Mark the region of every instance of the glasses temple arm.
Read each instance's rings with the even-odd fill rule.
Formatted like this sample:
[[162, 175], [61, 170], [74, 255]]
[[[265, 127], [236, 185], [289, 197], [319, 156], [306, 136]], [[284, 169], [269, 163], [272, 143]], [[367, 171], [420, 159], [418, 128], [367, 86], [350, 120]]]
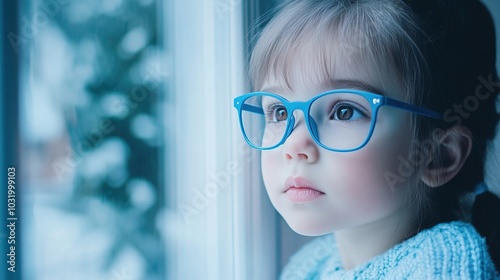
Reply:
[[264, 111], [260, 107], [254, 106], [247, 104], [242, 104], [241, 110], [249, 111], [255, 113], [259, 114], [264, 115]]
[[440, 120], [443, 119], [442, 114], [422, 107], [417, 106], [407, 103], [393, 99], [386, 97], [385, 100], [385, 104], [391, 106], [406, 110], [414, 113]]

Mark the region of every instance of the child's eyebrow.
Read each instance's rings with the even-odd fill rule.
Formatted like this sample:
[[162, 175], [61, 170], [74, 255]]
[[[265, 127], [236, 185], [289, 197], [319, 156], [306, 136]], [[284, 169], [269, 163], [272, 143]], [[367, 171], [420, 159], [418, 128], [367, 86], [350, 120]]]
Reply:
[[266, 92], [274, 93], [276, 94], [282, 91], [283, 91], [280, 87], [276, 86], [268, 86], [270, 87], [265, 87], [260, 89], [259, 91]]
[[[380, 95], [384, 95], [382, 91], [373, 86], [369, 84], [359, 80], [343, 79], [333, 79], [328, 81], [328, 85], [324, 88], [329, 90], [336, 89], [354, 89], [366, 91]], [[279, 93], [283, 91], [282, 87], [276, 86], [270, 86], [260, 89], [264, 92]]]
[[335, 89], [357, 89], [371, 92], [376, 94], [383, 95], [382, 91], [371, 85], [359, 80], [341, 79], [332, 79], [334, 80], [330, 80], [330, 85]]

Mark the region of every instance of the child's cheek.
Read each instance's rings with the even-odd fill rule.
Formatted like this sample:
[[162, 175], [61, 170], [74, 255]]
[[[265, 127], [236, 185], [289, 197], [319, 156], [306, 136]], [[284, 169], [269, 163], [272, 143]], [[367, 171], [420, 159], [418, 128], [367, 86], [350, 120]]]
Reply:
[[351, 205], [352, 211], [367, 217], [372, 217], [385, 215], [392, 211], [401, 205], [404, 196], [402, 191], [393, 188], [387, 178], [387, 174], [396, 168], [398, 164], [398, 156], [407, 148], [394, 142], [389, 145], [373, 142], [373, 143], [356, 152], [341, 155], [342, 166], [338, 166], [339, 172], [343, 179], [342, 187], [345, 192], [345, 203]]
[[[273, 193], [280, 187], [279, 178], [279, 176], [276, 176], [278, 170], [282, 170], [283, 166], [282, 151], [279, 149], [273, 149], [275, 150], [263, 151], [261, 153], [261, 170], [263, 178], [264, 183], [267, 191]], [[270, 198], [273, 199], [272, 195]]]
[[[391, 202], [390, 195], [382, 183], [378, 178], [377, 174], [372, 170], [374, 166], [372, 165], [366, 165], [364, 160], [357, 161], [353, 158], [351, 163], [356, 164], [358, 172], [355, 170], [346, 170], [345, 175], [346, 174], [344, 188], [345, 194], [345, 202], [346, 206], [351, 208], [352, 213], [365, 214], [371, 215], [381, 211], [388, 207]], [[367, 159], [365, 156], [363, 159]]]

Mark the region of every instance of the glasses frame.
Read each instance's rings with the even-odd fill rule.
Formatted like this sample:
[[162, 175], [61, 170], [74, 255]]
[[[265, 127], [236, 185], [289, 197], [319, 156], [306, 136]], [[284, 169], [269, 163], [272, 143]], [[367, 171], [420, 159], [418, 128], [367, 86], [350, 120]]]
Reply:
[[[237, 110], [241, 130], [245, 140], [252, 147], [259, 150], [270, 150], [284, 144], [294, 129], [295, 123], [294, 111], [298, 110], [303, 112], [306, 125], [311, 136], [317, 145], [327, 150], [335, 152], [350, 152], [358, 150], [364, 147], [369, 141], [372, 136], [375, 126], [379, 109], [383, 106], [388, 106], [403, 110], [420, 115], [437, 119], [442, 120], [441, 114], [423, 107], [416, 106], [411, 104], [394, 99], [378, 94], [359, 90], [343, 89], [337, 89], [324, 92], [317, 95], [307, 101], [290, 101], [279, 95], [268, 92], [251, 92], [234, 98], [234, 106]], [[365, 98], [371, 106], [372, 117], [369, 130], [368, 135], [364, 142], [352, 149], [333, 149], [321, 143], [317, 137], [316, 125], [310, 114], [311, 105], [316, 100], [326, 95], [339, 94], [343, 93], [355, 94]], [[243, 126], [242, 111], [248, 111], [264, 115], [264, 111], [261, 108], [243, 103], [248, 99], [255, 96], [269, 96], [277, 99], [281, 101], [287, 110], [288, 114], [287, 126], [284, 134], [282, 138], [276, 145], [266, 148], [255, 146], [248, 138]]]

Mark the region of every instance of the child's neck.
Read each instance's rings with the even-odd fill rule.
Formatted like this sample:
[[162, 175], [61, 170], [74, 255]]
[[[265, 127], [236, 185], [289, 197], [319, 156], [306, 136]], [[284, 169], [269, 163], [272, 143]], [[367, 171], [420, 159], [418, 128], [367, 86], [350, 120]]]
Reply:
[[400, 213], [400, 214], [389, 217], [379, 221], [353, 228], [334, 232], [336, 242], [338, 246], [343, 268], [349, 270], [357, 266], [367, 262], [376, 256], [383, 253], [397, 244], [408, 238], [410, 233], [414, 230], [414, 221], [412, 217], [409, 213]]

